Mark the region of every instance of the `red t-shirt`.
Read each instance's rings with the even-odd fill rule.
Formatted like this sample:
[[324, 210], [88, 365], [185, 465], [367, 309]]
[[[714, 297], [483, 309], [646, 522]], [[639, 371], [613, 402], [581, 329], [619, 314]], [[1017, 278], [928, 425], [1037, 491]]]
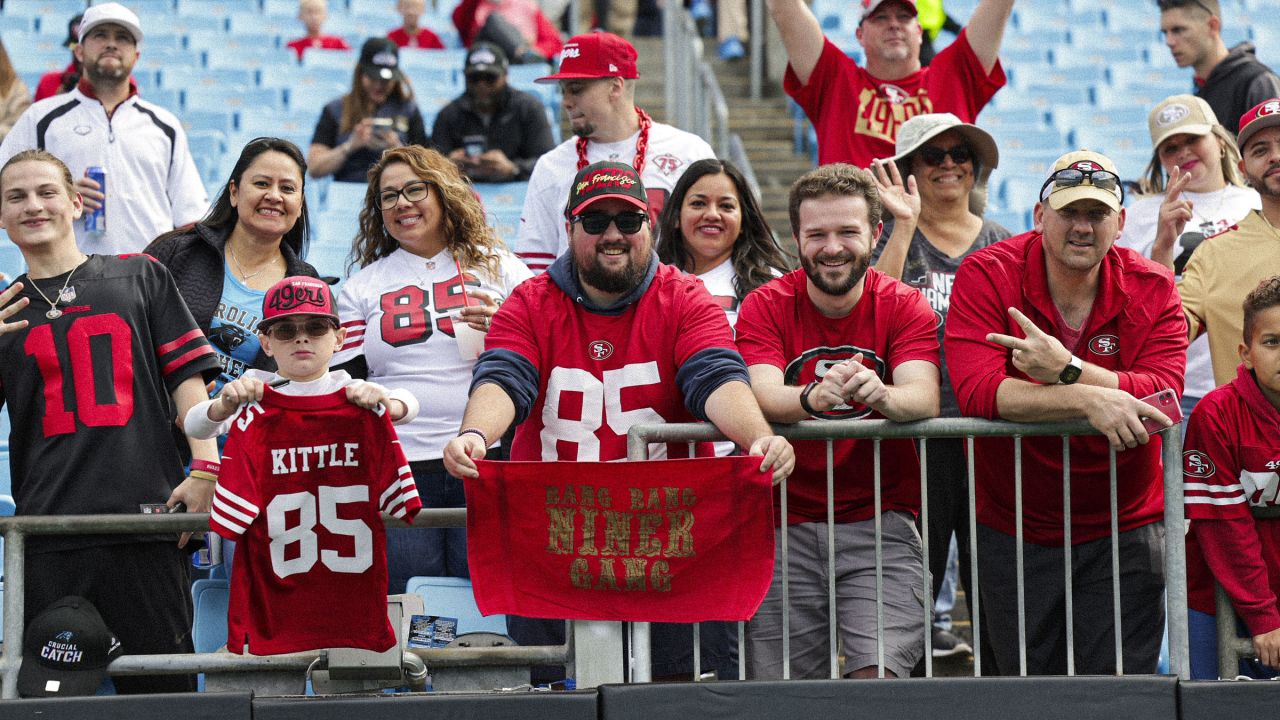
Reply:
[[[526, 420], [516, 428], [511, 460], [611, 461], [627, 458], [627, 433], [632, 424], [694, 422], [676, 379], [678, 371], [695, 354], [711, 348], [736, 349], [723, 310], [713, 302], [700, 281], [670, 266], [660, 265], [647, 291], [617, 315], [585, 311], [553, 281], [549, 272], [519, 284], [505, 303], [485, 341], [486, 352], [497, 349], [515, 352], [530, 361], [539, 373], [538, 397]], [[655, 445], [650, 457], [660, 458], [663, 448]]]
[[387, 37], [401, 48], [410, 47], [424, 49], [444, 49], [444, 45], [438, 36], [432, 31], [426, 28], [420, 28], [415, 36], [410, 37], [403, 27], [398, 27], [388, 32]]
[[823, 51], [806, 85], [802, 85], [789, 64], [784, 77], [784, 89], [801, 106], [817, 131], [820, 164], [843, 162], [867, 168], [872, 160], [894, 156], [896, 135], [902, 123], [918, 114], [951, 112], [965, 122], [974, 122], [981, 109], [1006, 82], [1004, 71], [998, 59], [990, 73], [985, 72], [962, 30], [954, 42], [936, 55], [931, 64], [904, 78], [885, 80], [875, 78], [824, 37]]
[[[989, 246], [967, 257], [956, 275], [946, 324], [945, 347], [949, 374], [963, 415], [993, 419], [999, 416], [996, 397], [1000, 384], [1010, 378], [1035, 382], [1013, 366], [1010, 350], [985, 340], [989, 332], [1025, 337], [1006, 309], [1016, 306], [1041, 330], [1061, 340], [1064, 336], [1048, 286], [1042, 235], [1028, 232]], [[1081, 331], [1080, 358], [1118, 374], [1120, 389], [1140, 399], [1169, 387], [1182, 395], [1187, 328], [1171, 272], [1128, 249], [1113, 247], [1101, 260], [1098, 293]], [[1061, 545], [1063, 537], [1062, 441], [1058, 436], [1022, 440], [1024, 533], [1027, 541], [1046, 546]], [[1074, 437], [1070, 442], [1073, 543], [1082, 543], [1106, 537], [1110, 534], [1109, 445], [1103, 436]], [[1159, 435], [1146, 445], [1116, 453], [1120, 531], [1128, 531], [1163, 519], [1163, 483]], [[1015, 535], [1014, 445], [1012, 438], [979, 438], [975, 440], [976, 497], [979, 522], [1006, 535]]]
[[287, 43], [287, 46], [295, 52], [300, 62], [306, 50], [311, 49], [340, 50], [352, 50], [349, 45], [341, 36], [323, 35], [315, 38], [307, 37], [300, 38]]
[[233, 570], [228, 621], [228, 651], [235, 653], [276, 654], [330, 647], [349, 647], [381, 652], [395, 644], [395, 635], [386, 615], [387, 570], [382, 512], [410, 521], [422, 506], [413, 478], [387, 413], [366, 410], [348, 402], [343, 391], [321, 396], [287, 396], [268, 390], [262, 401], [244, 408], [228, 436], [210, 519], [211, 528], [223, 537], [240, 542]]
[[1189, 607], [1210, 614], [1215, 614], [1214, 579], [1221, 583], [1253, 635], [1280, 628], [1280, 518], [1253, 518], [1250, 509], [1280, 506], [1280, 413], [1263, 395], [1252, 372], [1241, 365], [1235, 380], [1210, 392], [1200, 401], [1189, 420], [1184, 453], [1184, 485], [1186, 516], [1192, 521], [1186, 544]]
[[[934, 313], [921, 292], [870, 268], [866, 276], [863, 296], [848, 316], [834, 319], [821, 314], [807, 296], [805, 271], [797, 270], [776, 279], [749, 294], [742, 303], [736, 327], [738, 346], [748, 366], [766, 364], [782, 369], [786, 385], [800, 386], [821, 378], [829, 367], [863, 353], [863, 364], [874, 369], [884, 382], [891, 383], [893, 370], [906, 361], [923, 360], [940, 365]], [[873, 518], [873, 443], [869, 440], [848, 440], [834, 443], [835, 493], [835, 520], [841, 523]], [[826, 520], [826, 441], [794, 441], [797, 465], [788, 482], [788, 524]], [[914, 443], [909, 440], [886, 440], [881, 443], [882, 508], [917, 513], [920, 504], [919, 465]], [[832, 419], [883, 418], [866, 406], [841, 406], [821, 416]], [[775, 498], [775, 521], [780, 521], [779, 498]]]

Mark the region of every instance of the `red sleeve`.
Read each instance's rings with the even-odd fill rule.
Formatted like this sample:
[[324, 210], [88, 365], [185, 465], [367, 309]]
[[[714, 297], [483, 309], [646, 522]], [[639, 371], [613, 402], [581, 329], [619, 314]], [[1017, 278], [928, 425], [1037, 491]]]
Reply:
[[[494, 317], [492, 325], [486, 337], [485, 346], [486, 351], [500, 349], [517, 353], [529, 361], [536, 369], [540, 369], [541, 354], [538, 341], [538, 331], [531, 322], [533, 318], [540, 317], [535, 297], [545, 291], [547, 281], [523, 283], [514, 290]], [[536, 287], [536, 294], [532, 289]]]
[[444, 49], [444, 45], [438, 36], [434, 32], [426, 28], [420, 30], [418, 37], [418, 44], [420, 49]]
[[990, 73], [985, 72], [979, 60], [967, 40], [967, 30], [962, 30], [955, 40], [938, 54], [929, 66], [930, 97], [934, 104], [933, 112], [952, 112], [966, 122], [972, 122], [997, 91], [1006, 84], [1006, 76], [998, 57]]
[[1176, 287], [1170, 278], [1163, 292], [1153, 292], [1143, 298], [1135, 298], [1136, 303], [1144, 301], [1152, 304], [1151, 327], [1141, 344], [1141, 353], [1127, 371], [1116, 371], [1119, 381], [1118, 387], [1136, 397], [1142, 398], [1167, 388], [1172, 388], [1181, 396], [1184, 387], [1187, 343], [1187, 324]]
[[1222, 401], [1228, 391], [1216, 391], [1209, 394], [1199, 403], [1189, 418], [1183, 452], [1184, 502], [1186, 517], [1195, 520], [1252, 520], [1248, 500], [1240, 480], [1242, 464], [1237, 451], [1242, 436], [1230, 416], [1232, 403]]
[[464, 0], [453, 10], [452, 17], [453, 23], [458, 30], [464, 46], [469, 47], [472, 43], [477, 29], [475, 25], [475, 12], [481, 0]]
[[374, 417], [376, 444], [384, 449], [382, 466], [374, 477], [380, 478], [379, 491], [379, 510], [410, 523], [422, 507], [420, 498], [410, 467], [390, 418], [390, 413], [383, 412]]
[[[937, 318], [922, 292], [904, 286], [897, 289], [896, 297], [898, 301], [891, 314], [887, 319], [890, 325], [890, 332], [887, 344], [888, 356], [888, 382], [892, 382], [892, 371], [906, 361], [923, 360], [941, 367], [937, 337]], [[892, 280], [886, 276], [881, 282]]]
[[34, 96], [34, 102], [56, 95], [57, 91], [61, 84], [63, 73], [59, 72], [51, 72], [43, 75], [38, 84]]
[[[807, 83], [802, 85], [789, 62], [784, 75], [784, 91], [798, 103], [815, 125], [822, 112], [824, 101], [828, 99], [833, 84], [839, 80], [844, 73], [864, 73], [863, 69], [847, 56], [824, 35], [824, 44], [822, 52]], [[855, 121], [855, 117], [851, 114], [847, 120], [851, 123]], [[857, 108], [849, 108], [844, 111], [852, 113]]]
[[252, 464], [244, 448], [253, 446], [253, 441], [246, 441], [247, 430], [234, 428], [229, 434], [221, 459], [221, 468], [210, 512], [210, 527], [221, 536], [230, 540], [237, 540], [248, 531], [250, 526], [260, 513], [260, 499], [256, 486]]
[[738, 348], [748, 367], [755, 365], [770, 365], [781, 369], [785, 367], [786, 361], [783, 354], [783, 339], [780, 333], [781, 325], [771, 317], [771, 311], [775, 310], [777, 303], [769, 303], [767, 299], [778, 300], [779, 294], [768, 293], [767, 298], [764, 292], [757, 290], [747, 295], [740, 305], [738, 318], [735, 329]]
[[997, 280], [990, 273], [996, 269], [971, 257], [962, 262], [955, 279], [947, 317], [944, 340], [948, 371], [962, 415], [994, 419], [998, 418], [996, 395], [999, 385], [1009, 376], [1007, 368], [1007, 350], [987, 341], [985, 336], [990, 332], [1003, 332], [1007, 331], [1008, 315], [998, 291]]
[[306, 45], [306, 38], [301, 38], [287, 43], [287, 46], [294, 51], [300, 63], [303, 58], [303, 55], [307, 46]]
[[549, 59], [553, 58], [558, 55], [563, 47], [563, 43], [558, 30], [539, 9], [536, 16], [537, 28], [537, 38], [535, 42], [535, 48], [540, 54]]
[[1230, 597], [1233, 605], [1252, 635], [1259, 635], [1280, 628], [1280, 612], [1277, 608], [1277, 599], [1270, 589], [1268, 570], [1259, 550], [1260, 540], [1253, 519], [1248, 517], [1225, 520], [1194, 520], [1191, 526], [1206, 561], [1213, 575]]
[[702, 283], [683, 275], [678, 281], [684, 286], [680, 288], [682, 309], [677, 333], [674, 358], [677, 367], [681, 366], [697, 353], [710, 348], [724, 348], [736, 350], [733, 333], [728, 324], [724, 311], [714, 302]]

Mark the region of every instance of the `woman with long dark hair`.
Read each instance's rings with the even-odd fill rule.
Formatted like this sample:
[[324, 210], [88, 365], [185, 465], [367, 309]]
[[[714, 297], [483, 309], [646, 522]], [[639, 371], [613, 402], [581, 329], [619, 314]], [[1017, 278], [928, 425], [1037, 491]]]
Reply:
[[285, 276], [318, 276], [314, 268], [304, 261], [310, 233], [305, 193], [306, 162], [299, 147], [281, 138], [261, 137], [247, 142], [226, 184], [205, 218], [191, 227], [164, 233], [144, 250], [169, 268], [192, 314], [218, 354], [223, 367], [214, 392], [249, 369], [275, 370], [275, 363], [262, 352], [256, 333], [266, 291]]
[[[416, 397], [424, 412], [399, 428], [399, 436], [425, 507], [465, 507], [463, 482], [445, 472], [442, 460], [443, 446], [459, 432], [478, 346], [466, 344], [487, 332], [499, 302], [532, 273], [494, 236], [475, 193], [454, 163], [436, 151], [416, 145], [387, 150], [368, 173], [368, 188], [352, 253], [359, 268], [344, 284], [338, 300], [338, 314], [348, 338], [331, 365], [395, 391], [406, 390]], [[387, 544], [390, 594], [402, 593], [410, 576], [468, 576], [465, 528], [389, 530]]]
[[738, 304], [749, 292], [791, 269], [791, 264], [777, 243], [756, 197], [742, 173], [731, 162], [714, 159], [703, 159], [692, 163], [676, 184], [659, 220], [657, 252], [661, 261], [700, 277], [710, 293], [723, 303], [731, 326], [736, 322]]
[[426, 145], [429, 140], [411, 85], [398, 66], [398, 46], [386, 38], [369, 38], [362, 47], [359, 61], [354, 71], [351, 90], [347, 94], [328, 103], [323, 110], [315, 130], [308, 156], [312, 177], [333, 176], [336, 181], [364, 183], [369, 168], [375, 164], [384, 150], [407, 145]]

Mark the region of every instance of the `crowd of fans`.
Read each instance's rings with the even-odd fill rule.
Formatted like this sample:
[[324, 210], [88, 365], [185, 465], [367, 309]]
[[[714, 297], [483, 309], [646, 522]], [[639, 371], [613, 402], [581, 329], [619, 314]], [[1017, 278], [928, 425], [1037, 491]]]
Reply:
[[[846, 676], [879, 675], [877, 641], [884, 641], [884, 675], [908, 676], [925, 652], [925, 573], [939, 595], [955, 536], [961, 582], [969, 583], [968, 461], [976, 465], [977, 539], [986, 674], [1065, 674], [1067, 613], [1071, 607], [1075, 672], [1155, 672], [1165, 620], [1164, 533], [1163, 476], [1158, 437], [1189, 416], [1185, 457], [1193, 676], [1216, 676], [1212, 582], [1224, 585], [1259, 656], [1245, 673], [1268, 676], [1280, 667], [1280, 521], [1251, 515], [1278, 502], [1280, 396], [1280, 78], [1247, 51], [1225, 47], [1218, 0], [1159, 0], [1158, 24], [1178, 65], [1195, 68], [1197, 93], [1171, 96], [1150, 109], [1151, 160], [1139, 199], [1130, 199], [1106, 148], [1079, 148], [1054, 160], [1038, 193], [1032, 230], [1017, 235], [982, 216], [1001, 148], [974, 120], [1007, 80], [999, 49], [1016, 0], [982, 0], [953, 42], [921, 64], [926, 32], [949, 21], [939, 2], [864, 0], [856, 11], [863, 66], [836, 47], [801, 0], [767, 2], [789, 62], [783, 86], [818, 130], [820, 166], [789, 188], [794, 259], [776, 239], [744, 174], [693, 133], [656, 121], [636, 103], [637, 49], [619, 33], [598, 31], [567, 39], [533, 0], [463, 0], [451, 16], [466, 45], [465, 89], [427, 128], [400, 55], [444, 46], [422, 22], [423, 0], [390, 1], [403, 23], [359, 47], [348, 92], [323, 106], [308, 150], [270, 136], [249, 141], [211, 206], [178, 116], [146, 99], [131, 75], [144, 43], [146, 21], [121, 3], [97, 3], [69, 22], [70, 66], [41, 80], [34, 105], [0, 45], [0, 219], [28, 269], [0, 295], [0, 398], [13, 420], [9, 451], [18, 514], [129, 513], [155, 506], [209, 512], [227, 538], [242, 538], [257, 508], [236, 492], [257, 480], [241, 461], [233, 491], [218, 484], [221, 442], [245, 432], [264, 396], [342, 393], [356, 406], [389, 410], [404, 477], [426, 508], [462, 507], [476, 460], [622, 460], [632, 422], [709, 420], [729, 439], [716, 452], [762, 455], [761, 471], [788, 478], [789, 516], [776, 518], [779, 557], [768, 597], [746, 629], [748, 677], [827, 677], [827, 620], [837, 615]], [[129, 654], [190, 652], [190, 563], [167, 537], [68, 537], [27, 545], [26, 623], [66, 596], [88, 597]], [[978, 438], [972, 459], [959, 439], [927, 444], [929, 527], [918, 527], [920, 458], [912, 440], [834, 442], [836, 496], [827, 499], [825, 443], [779, 438], [768, 423], [863, 417], [905, 422], [940, 416], [1035, 422], [1086, 420], [1099, 434], [1070, 441], [1072, 604], [1065, 602], [1061, 440]], [[307, 260], [311, 229], [305, 191], [307, 176], [365, 185], [350, 275], [335, 302]], [[414, 575], [469, 576], [463, 530], [391, 530], [374, 566], [394, 594]], [[493, 232], [472, 182], [528, 182], [520, 227], [509, 248]], [[540, 99], [507, 83], [510, 66], [560, 58], [538, 82], [557, 83], [571, 137], [556, 146]], [[654, 676], [687, 677], [693, 667], [688, 628], [654, 626]], [[343, 38], [324, 34], [325, 0], [300, 0], [295, 54], [351, 49]], [[583, 25], [631, 32], [644, 3], [580, 3]], [[701, 666], [735, 677], [736, 648], [729, 626], [706, 626]], [[625, 373], [634, 410], [606, 419], [615, 398], [561, 405], [562, 394], [595, 398], [607, 373]], [[747, 31], [737, 2], [720, 2], [720, 55], [739, 58]], [[511, 634], [522, 643], [562, 642], [563, 623], [511, 618]], [[834, 503], [837, 609], [826, 608], [828, 502]], [[119, 681], [121, 692], [191, 690], [189, 677]], [[1119, 518], [1120, 612], [1112, 607], [1111, 513]], [[791, 584], [791, 658], [782, 658], [782, 573]], [[884, 517], [873, 518], [872, 463], [881, 463]], [[611, 342], [612, 360], [585, 354], [599, 340]], [[1123, 652], [1115, 653], [1115, 616], [1123, 618]], [[1111, 472], [1119, 474], [1117, 506], [1108, 503]], [[874, 592], [878, 561], [883, 563], [884, 597]], [[783, 531], [791, 549], [789, 568], [780, 561]]]

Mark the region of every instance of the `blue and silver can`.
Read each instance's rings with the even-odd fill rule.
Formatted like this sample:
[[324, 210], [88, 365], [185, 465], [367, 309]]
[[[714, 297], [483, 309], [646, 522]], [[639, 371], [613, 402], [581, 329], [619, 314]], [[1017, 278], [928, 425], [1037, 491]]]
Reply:
[[[106, 232], [105, 197], [100, 207], [92, 211], [85, 211], [84, 220], [86, 232], [100, 235]], [[85, 176], [95, 181], [99, 184], [101, 192], [106, 193], [106, 178], [105, 171], [100, 166], [92, 166], [86, 169]]]

